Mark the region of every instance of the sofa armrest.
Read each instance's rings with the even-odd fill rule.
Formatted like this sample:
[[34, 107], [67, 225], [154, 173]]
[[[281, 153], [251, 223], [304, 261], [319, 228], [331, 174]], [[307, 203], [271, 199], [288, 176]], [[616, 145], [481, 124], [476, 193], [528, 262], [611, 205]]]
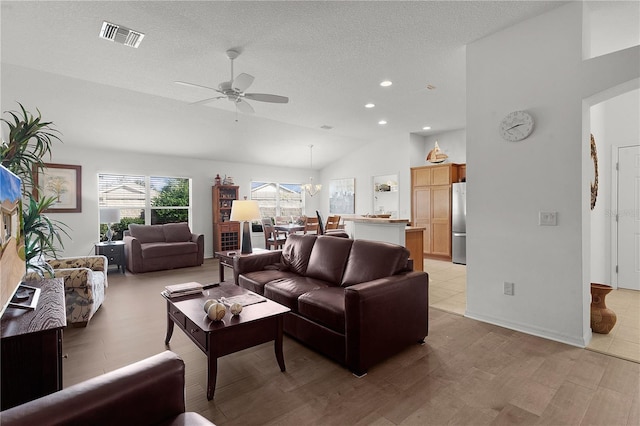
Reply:
[[184, 391], [185, 393], [184, 363], [174, 352], [166, 351], [154, 356], [26, 403], [2, 412], [2, 425], [78, 424], [97, 425], [133, 424], [140, 425], [157, 424], [178, 416], [185, 411]]
[[133, 272], [141, 271], [143, 267], [141, 244], [137, 238], [130, 236], [124, 236], [123, 240], [125, 244], [125, 256], [127, 264], [127, 269]]
[[191, 236], [191, 241], [197, 244], [198, 248], [198, 252], [197, 257], [201, 264], [204, 260], [204, 235], [202, 234], [198, 234], [192, 233]]
[[100, 255], [93, 256], [70, 257], [46, 260], [47, 262], [52, 268], [57, 269], [82, 268], [88, 268], [95, 271], [102, 272], [106, 274], [108, 263], [106, 256]]
[[347, 344], [346, 357], [347, 367], [357, 374], [363, 374], [372, 365], [398, 351], [397, 347], [422, 341], [428, 333], [428, 274], [420, 271], [413, 271], [399, 274], [355, 285], [345, 288], [345, 328]]
[[233, 258], [234, 268], [234, 279], [236, 284], [238, 284], [238, 275], [245, 274], [251, 272], [263, 270], [268, 266], [277, 264], [281, 262], [282, 254], [282, 250], [277, 250], [256, 254], [249, 256], [236, 256]]

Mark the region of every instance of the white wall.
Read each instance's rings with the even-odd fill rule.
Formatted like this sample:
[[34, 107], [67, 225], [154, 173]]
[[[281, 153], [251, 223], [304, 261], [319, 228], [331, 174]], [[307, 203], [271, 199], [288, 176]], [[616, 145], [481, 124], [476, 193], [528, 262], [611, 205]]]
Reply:
[[322, 213], [325, 218], [329, 211], [329, 197], [328, 190], [331, 179], [350, 178], [355, 178], [355, 214], [373, 213], [373, 176], [394, 174], [398, 174], [399, 196], [399, 218], [410, 219], [410, 164], [412, 155], [415, 145], [410, 142], [410, 138], [406, 135], [398, 135], [396, 139], [371, 142], [367, 146], [345, 156], [322, 170], [322, 178], [323, 190], [319, 197], [321, 202]]
[[[94, 245], [99, 239], [99, 210], [97, 204], [97, 175], [101, 173], [134, 174], [184, 177], [192, 179], [192, 231], [205, 234], [205, 257], [213, 257], [213, 241], [211, 189], [216, 173], [233, 176], [235, 184], [240, 186], [239, 195], [250, 197], [250, 180], [270, 179], [275, 181], [300, 182], [308, 180], [308, 170], [260, 166], [237, 163], [227, 163], [148, 154], [123, 154], [119, 152], [80, 149], [76, 146], [63, 144], [56, 147], [52, 162], [57, 163], [82, 165], [82, 213], [48, 214], [51, 218], [66, 223], [72, 230], [70, 234], [72, 241], [65, 241], [64, 256], [75, 256], [92, 254]], [[307, 212], [315, 213], [316, 202], [307, 198], [306, 203]]]
[[[473, 166], [468, 169], [467, 316], [583, 347], [590, 340], [588, 295], [589, 227], [589, 196], [586, 169], [589, 164], [588, 130], [589, 116], [583, 110], [584, 100], [610, 88], [638, 77], [639, 49], [635, 48], [586, 62], [582, 62], [582, 3], [572, 3], [480, 40], [467, 47], [467, 162]], [[503, 141], [497, 131], [500, 119], [513, 110], [528, 110], [536, 120], [533, 134], [523, 141], [514, 143]], [[539, 211], [558, 211], [558, 227], [538, 227]], [[515, 283], [515, 296], [503, 295], [504, 281]]]
[[612, 256], [611, 233], [612, 225], [615, 220], [615, 212], [617, 208], [612, 202], [612, 177], [616, 170], [612, 168], [612, 150], [618, 147], [640, 144], [640, 127], [637, 120], [640, 115], [640, 90], [634, 90], [592, 106], [591, 111], [591, 132], [594, 136], [597, 145], [599, 176], [598, 195], [595, 208], [591, 213], [591, 282], [597, 282], [611, 285], [615, 281], [612, 275], [611, 254]]

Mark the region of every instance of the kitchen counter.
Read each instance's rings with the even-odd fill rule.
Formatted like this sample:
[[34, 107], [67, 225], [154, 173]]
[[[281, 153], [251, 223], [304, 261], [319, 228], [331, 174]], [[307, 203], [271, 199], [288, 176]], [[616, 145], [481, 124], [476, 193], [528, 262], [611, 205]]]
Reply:
[[405, 246], [405, 229], [410, 220], [406, 219], [378, 218], [355, 217], [343, 218], [347, 226], [347, 231], [352, 238], [388, 242]]

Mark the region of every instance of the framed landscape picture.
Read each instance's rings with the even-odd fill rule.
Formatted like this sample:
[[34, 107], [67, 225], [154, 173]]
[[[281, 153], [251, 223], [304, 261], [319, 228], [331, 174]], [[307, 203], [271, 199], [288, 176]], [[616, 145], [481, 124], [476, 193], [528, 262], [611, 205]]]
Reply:
[[77, 213], [81, 212], [81, 166], [71, 165], [45, 163], [45, 168], [40, 172], [34, 169], [34, 176], [39, 188], [34, 188], [33, 194], [37, 200], [40, 196], [53, 197], [57, 200], [46, 212], [51, 213]]
[[343, 179], [333, 179], [330, 183], [330, 214], [355, 214], [355, 178], [345, 178]]

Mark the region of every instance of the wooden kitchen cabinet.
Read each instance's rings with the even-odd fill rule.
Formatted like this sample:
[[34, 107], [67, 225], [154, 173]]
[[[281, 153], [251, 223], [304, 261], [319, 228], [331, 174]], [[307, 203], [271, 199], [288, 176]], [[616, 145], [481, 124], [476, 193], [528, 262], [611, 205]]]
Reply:
[[424, 253], [426, 257], [451, 260], [451, 205], [452, 183], [459, 182], [461, 165], [451, 163], [428, 166], [417, 167], [411, 168], [412, 196], [411, 200], [412, 222], [413, 226], [425, 228], [424, 235]]

